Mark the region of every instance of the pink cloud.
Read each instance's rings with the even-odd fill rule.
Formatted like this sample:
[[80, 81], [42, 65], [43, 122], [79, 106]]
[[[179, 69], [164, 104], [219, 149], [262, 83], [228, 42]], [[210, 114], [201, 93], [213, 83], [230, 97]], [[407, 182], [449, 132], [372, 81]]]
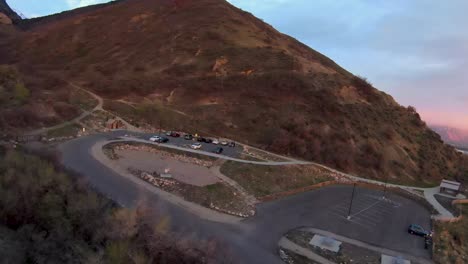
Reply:
[[443, 110], [437, 109], [439, 110], [420, 109], [419, 112], [423, 120], [430, 124], [448, 126], [465, 130], [468, 130], [468, 112], [459, 113], [461, 112]]

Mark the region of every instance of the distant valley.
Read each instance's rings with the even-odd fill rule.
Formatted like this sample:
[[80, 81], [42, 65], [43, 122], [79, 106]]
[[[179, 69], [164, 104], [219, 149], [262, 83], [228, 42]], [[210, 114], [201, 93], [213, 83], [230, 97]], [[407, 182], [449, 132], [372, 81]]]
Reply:
[[441, 136], [442, 140], [448, 144], [455, 146], [456, 148], [461, 150], [468, 151], [468, 131], [456, 128], [444, 126], [431, 126], [431, 128]]

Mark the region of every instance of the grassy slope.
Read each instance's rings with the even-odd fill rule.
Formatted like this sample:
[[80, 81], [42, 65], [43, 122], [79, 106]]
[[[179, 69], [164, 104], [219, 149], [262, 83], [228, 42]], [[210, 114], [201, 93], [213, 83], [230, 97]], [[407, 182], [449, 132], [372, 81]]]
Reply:
[[222, 166], [220, 170], [225, 175], [233, 179], [249, 192], [257, 197], [260, 197], [281, 192], [292, 190], [302, 187], [307, 186], [326, 181], [332, 179], [326, 175], [328, 173], [311, 166], [265, 166], [239, 163], [231, 161], [227, 161]]
[[[2, 240], [17, 241], [17, 247], [24, 251], [23, 256], [27, 263], [201, 263], [200, 259], [213, 257], [205, 254], [203, 243], [194, 246], [190, 243], [182, 245], [175, 241], [181, 237], [168, 231], [170, 219], [160, 214], [159, 218], [151, 217], [143, 207], [135, 211], [116, 208], [112, 202], [96, 193], [75, 179], [57, 170], [49, 163], [36, 157], [10, 150], [0, 161], [0, 232], [5, 231], [9, 236], [0, 238], [0, 252], [6, 250]], [[11, 259], [18, 252], [11, 252]]]
[[[130, 115], [137, 123], [163, 124], [166, 129], [195, 130], [232, 138], [273, 151], [323, 163], [339, 169], [371, 178], [382, 179], [389, 177], [395, 181], [421, 182], [425, 185], [436, 184], [444, 177], [464, 181], [466, 176], [460, 165], [462, 158], [452, 148], [445, 145], [435, 133], [431, 132], [413, 109], [401, 107], [389, 96], [376, 90], [368, 83], [351, 75], [328, 58], [287, 36], [281, 34], [263, 22], [221, 0], [184, 1], [175, 7], [168, 1], [125, 1], [102, 7], [48, 18], [49, 22], [39, 23], [17, 37], [10, 52], [5, 55], [6, 61], [15, 62], [21, 71], [32, 76], [38, 76], [37, 68], [52, 76], [58, 75], [76, 81], [110, 99], [123, 98], [132, 100], [140, 104], [134, 109], [114, 103], [106, 105], [114, 112]], [[172, 112], [167, 109], [175, 109], [187, 115]]]
[[467, 263], [468, 259], [468, 205], [460, 205], [462, 211], [463, 217], [460, 222], [450, 223], [442, 223], [436, 222], [435, 229], [435, 236], [434, 240], [435, 246], [434, 259], [437, 264], [449, 263], [460, 264]]

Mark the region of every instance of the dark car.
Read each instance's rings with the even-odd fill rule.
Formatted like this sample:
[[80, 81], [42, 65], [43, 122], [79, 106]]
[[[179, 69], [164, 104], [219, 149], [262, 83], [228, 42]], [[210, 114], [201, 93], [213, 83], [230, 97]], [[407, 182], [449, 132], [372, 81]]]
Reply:
[[212, 139], [206, 138], [205, 137], [204, 142], [208, 143], [212, 143], [214, 141]]
[[176, 132], [171, 132], [170, 135], [172, 137], [180, 137], [180, 134]]
[[430, 232], [426, 231], [424, 228], [419, 225], [413, 224], [411, 224], [408, 228], [408, 233], [420, 236], [425, 237], [430, 235]]
[[235, 142], [231, 142], [227, 145], [230, 147], [235, 147], [236, 145], [236, 143]]
[[217, 154], [221, 154], [223, 152], [223, 148], [221, 147], [217, 147], [213, 152]]
[[185, 140], [192, 140], [193, 139], [193, 135], [189, 134], [186, 134], [184, 137]]
[[205, 138], [201, 137], [198, 137], [197, 140], [199, 142], [205, 142]]
[[156, 141], [159, 143], [166, 143], [170, 140], [166, 137], [161, 137]]

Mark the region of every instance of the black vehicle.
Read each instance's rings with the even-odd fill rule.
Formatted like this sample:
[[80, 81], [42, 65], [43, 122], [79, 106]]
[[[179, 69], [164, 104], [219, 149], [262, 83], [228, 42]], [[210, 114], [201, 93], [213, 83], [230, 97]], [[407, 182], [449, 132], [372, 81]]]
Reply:
[[208, 143], [212, 143], [214, 141], [212, 139], [206, 138], [205, 137], [204, 142]]
[[185, 140], [192, 140], [193, 139], [193, 135], [189, 134], [186, 134], [184, 137]]
[[217, 147], [213, 152], [217, 154], [221, 154], [223, 152], [223, 148], [221, 147]]
[[197, 140], [199, 142], [205, 142], [205, 138], [201, 137], [198, 137]]
[[413, 224], [411, 224], [408, 228], [408, 233], [420, 236], [425, 237], [430, 235], [430, 232], [427, 231], [419, 225]]
[[235, 142], [231, 142], [227, 145], [230, 147], [235, 147], [236, 145], [236, 143]]
[[172, 137], [180, 137], [180, 134], [176, 132], [171, 132], [170, 135]]
[[159, 143], [166, 143], [170, 140], [166, 137], [161, 137], [156, 141]]

